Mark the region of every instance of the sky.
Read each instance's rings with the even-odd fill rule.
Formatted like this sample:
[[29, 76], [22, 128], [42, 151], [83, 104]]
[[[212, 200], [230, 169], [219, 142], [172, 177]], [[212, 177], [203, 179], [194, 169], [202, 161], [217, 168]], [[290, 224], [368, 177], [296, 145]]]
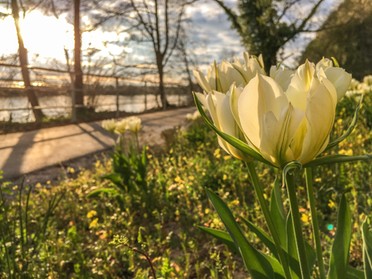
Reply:
[[[187, 8], [186, 14], [191, 20], [187, 34], [190, 48], [192, 52], [196, 66], [203, 70], [214, 60], [218, 61], [235, 56], [240, 56], [243, 51], [238, 34], [230, 28], [230, 24], [223, 10], [211, 0], [203, 0], [192, 6]], [[57, 18], [50, 16], [45, 16], [39, 11], [35, 10], [27, 15], [22, 24], [24, 40], [29, 52], [30, 65], [35, 61], [42, 64], [54, 59], [64, 63], [65, 59], [64, 48], [70, 50], [72, 57], [73, 43], [73, 26], [69, 24], [64, 16]], [[122, 48], [109, 42], [116, 41], [125, 41], [130, 34], [97, 30], [83, 34], [83, 49], [90, 47], [101, 50], [99, 56], [121, 55]], [[12, 18], [9, 16], [0, 21], [0, 36], [2, 40], [0, 47], [0, 56], [17, 53], [18, 46]], [[314, 33], [302, 35], [295, 41], [287, 45], [285, 49], [285, 55], [290, 57], [284, 64], [293, 66], [296, 59], [309, 41], [314, 37]], [[127, 64], [141, 63], [149, 60], [148, 55], [151, 51], [142, 46], [130, 44], [124, 48], [128, 54]], [[335, 7], [341, 0], [327, 0], [322, 9], [329, 10], [330, 5]], [[314, 22], [319, 25], [327, 15], [323, 10], [320, 16], [315, 18]], [[227, 6], [236, 7], [236, 0], [227, 0]], [[5, 11], [1, 6], [0, 12]], [[83, 21], [87, 19], [83, 17]]]

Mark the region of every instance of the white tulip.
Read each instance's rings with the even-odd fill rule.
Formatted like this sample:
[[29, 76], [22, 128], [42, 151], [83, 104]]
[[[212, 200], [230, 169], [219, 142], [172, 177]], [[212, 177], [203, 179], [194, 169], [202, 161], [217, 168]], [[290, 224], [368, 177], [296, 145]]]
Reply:
[[117, 122], [115, 130], [115, 133], [119, 135], [122, 135], [127, 131], [128, 127], [128, 122], [126, 118], [123, 119], [118, 122]]
[[[221, 131], [242, 140], [243, 136], [237, 123], [236, 123], [231, 111], [230, 104], [231, 92], [229, 91], [225, 94], [215, 91], [211, 92], [213, 93], [208, 94], [206, 98], [207, 104], [207, 108], [209, 112], [216, 127]], [[226, 152], [239, 159], [243, 159], [243, 154], [239, 150], [232, 146], [224, 140], [222, 138], [218, 137], [219, 144]]]
[[351, 74], [347, 73], [344, 69], [338, 67], [334, 67], [333, 64], [332, 60], [325, 58], [324, 58], [318, 62], [316, 66], [318, 74], [322, 74], [320, 69], [324, 69], [323, 70], [327, 79], [332, 83], [336, 90], [337, 94], [337, 99], [339, 100], [343, 97], [346, 92], [348, 88], [352, 78]]
[[294, 73], [286, 91], [281, 87], [287, 88], [286, 81], [281, 84], [272, 78], [258, 74], [243, 90], [239, 95], [234, 95], [231, 105], [235, 118], [240, 124], [242, 130], [248, 140], [261, 154], [264, 158], [280, 168], [289, 162], [296, 160], [304, 164], [310, 161], [323, 151], [327, 145], [334, 120], [337, 101], [337, 95], [336, 90], [331, 81], [323, 77], [318, 78], [314, 64], [307, 61]]
[[[263, 68], [258, 59], [249, 57], [246, 53], [244, 66], [238, 60], [231, 64], [225, 63], [215, 67], [217, 74], [214, 79], [209, 74], [206, 78], [199, 72], [197, 79], [202, 81], [201, 85], [206, 93], [195, 94], [203, 106], [207, 108], [217, 129], [243, 141], [259, 153], [268, 161], [279, 168], [292, 161], [298, 161], [305, 164], [311, 161], [323, 151], [328, 144], [331, 130], [333, 126], [337, 101], [345, 94], [352, 76], [340, 68], [334, 67], [331, 60], [323, 59], [316, 65], [308, 61], [298, 67], [296, 71], [287, 70], [282, 67], [271, 67], [269, 76], [265, 75]], [[242, 153], [225, 141], [219, 138], [219, 145], [229, 153], [238, 158], [245, 159]], [[229, 90], [225, 91], [229, 83], [231, 85]], [[220, 93], [217, 89], [223, 89]], [[242, 77], [246, 83], [242, 82]]]
[[132, 132], [134, 133], [138, 133], [140, 130], [142, 126], [141, 124], [141, 120], [140, 118], [135, 116], [131, 116], [131, 117], [126, 118], [127, 124], [127, 129]]
[[102, 122], [101, 126], [106, 130], [113, 133], [115, 131], [116, 127], [116, 121], [113, 119], [109, 119], [111, 120], [106, 120], [102, 121]]
[[244, 62], [237, 60], [231, 63], [226, 61], [222, 61], [221, 64], [213, 63], [208, 69], [206, 77], [200, 70], [194, 70], [194, 76], [200, 86], [201, 86], [205, 93], [209, 93], [213, 91], [217, 91], [222, 93], [226, 93], [230, 88], [230, 86], [234, 83], [238, 86], [244, 86], [254, 77], [256, 73], [265, 74], [263, 66], [262, 57], [257, 58], [253, 56], [251, 56], [246, 52], [244, 55]]

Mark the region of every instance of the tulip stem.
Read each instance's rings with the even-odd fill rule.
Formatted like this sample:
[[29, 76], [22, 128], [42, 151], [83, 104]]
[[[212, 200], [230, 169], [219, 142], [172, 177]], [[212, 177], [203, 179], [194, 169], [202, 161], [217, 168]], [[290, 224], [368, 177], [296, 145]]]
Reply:
[[247, 165], [254, 189], [260, 205], [262, 211], [268, 227], [271, 234], [276, 247], [277, 252], [285, 274], [285, 277], [288, 279], [292, 278], [290, 272], [288, 260], [282, 248], [279, 237], [275, 228], [273, 220], [268, 207], [267, 202], [264, 197], [262, 189], [264, 188], [258, 178], [253, 162], [248, 162]]
[[325, 279], [326, 275], [323, 258], [320, 238], [318, 221], [315, 203], [313, 187], [313, 181], [312, 168], [308, 167], [310, 168], [305, 168], [306, 186], [307, 190], [307, 194], [310, 207], [311, 216], [311, 220], [314, 238], [314, 242], [316, 249], [316, 253], [319, 270], [320, 276], [321, 279]]
[[297, 200], [296, 191], [295, 174], [295, 170], [291, 170], [293, 171], [284, 172], [284, 176], [288, 194], [293, 225], [293, 227], [295, 234], [296, 247], [299, 259], [300, 266], [301, 272], [301, 279], [310, 279], [310, 271], [309, 269], [306, 255], [305, 244], [302, 233], [301, 221], [299, 212], [299, 208]]

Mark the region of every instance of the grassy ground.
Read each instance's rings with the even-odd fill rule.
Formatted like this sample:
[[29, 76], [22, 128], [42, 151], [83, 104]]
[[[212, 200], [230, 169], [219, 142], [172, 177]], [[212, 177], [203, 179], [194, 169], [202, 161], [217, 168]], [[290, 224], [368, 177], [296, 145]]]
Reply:
[[[204, 187], [208, 187], [219, 193], [237, 216], [244, 217], [260, 225], [263, 221], [244, 164], [223, 152], [218, 146], [215, 135], [199, 120], [192, 124], [187, 131], [181, 131], [167, 150], [157, 151], [146, 149], [143, 153], [126, 157], [127, 162], [117, 156], [116, 163], [109, 158], [97, 161], [91, 170], [68, 168], [65, 179], [54, 184], [50, 183], [27, 185], [19, 185], [3, 182], [0, 193], [0, 278], [146, 278], [152, 273], [147, 257], [151, 260], [158, 278], [247, 278], [241, 260], [223, 245], [201, 231], [199, 225], [223, 229], [222, 224], [207, 199]], [[354, 236], [350, 261], [355, 266], [361, 266], [361, 242], [358, 229], [364, 217], [370, 215], [372, 206], [371, 167], [363, 162], [326, 167], [318, 167], [314, 173], [317, 200], [323, 235], [323, 248], [329, 250], [329, 244], [334, 236], [337, 204], [342, 193], [347, 193], [347, 198], [353, 203]], [[363, 154], [371, 150], [371, 120], [367, 105], [362, 112], [356, 129], [351, 136], [332, 152], [344, 154]], [[340, 133], [350, 121], [356, 102], [353, 98], [344, 98], [338, 109], [338, 120], [335, 124], [335, 133]], [[260, 176], [265, 186], [265, 193], [269, 195], [275, 171], [257, 163]], [[305, 198], [300, 200], [302, 218], [306, 229], [310, 231], [309, 214]], [[304, 187], [300, 187], [299, 195], [305, 197]], [[258, 246], [257, 240], [249, 234], [250, 240]]]

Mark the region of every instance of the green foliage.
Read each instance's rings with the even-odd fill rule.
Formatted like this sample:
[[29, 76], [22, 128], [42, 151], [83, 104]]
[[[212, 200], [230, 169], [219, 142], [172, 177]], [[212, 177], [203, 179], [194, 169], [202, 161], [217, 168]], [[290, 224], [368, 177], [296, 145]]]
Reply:
[[340, 63], [341, 67], [352, 73], [354, 77], [360, 80], [365, 75], [371, 74], [372, 70], [372, 55], [371, 51], [372, 45], [372, 31], [370, 27], [372, 24], [372, 3], [369, 1], [355, 0], [345, 0], [335, 11], [331, 13], [314, 40], [310, 42], [302, 55], [300, 63], [308, 59], [313, 61], [317, 61], [323, 57], [335, 57]]
[[116, 149], [112, 157], [112, 172], [103, 176], [104, 179], [106, 179], [112, 183], [113, 187], [108, 188], [104, 187], [93, 190], [87, 197], [94, 197], [100, 194], [107, 194], [115, 197], [123, 211], [127, 205], [126, 202], [126, 195], [130, 195], [132, 199], [138, 206], [142, 206], [147, 209], [150, 209], [152, 204], [151, 199], [152, 193], [152, 189], [148, 187], [147, 174], [148, 164], [146, 148], [144, 147], [140, 153], [136, 148], [130, 148], [127, 155], [119, 149]]
[[328, 276], [329, 279], [343, 278], [347, 272], [349, 255], [349, 250], [351, 238], [351, 214], [349, 206], [344, 196], [342, 196], [339, 208], [339, 211], [337, 223], [337, 229], [334, 241], [332, 247], [331, 255], [330, 260], [330, 266]]
[[372, 230], [370, 225], [370, 221], [371, 220], [367, 219], [363, 222], [362, 227], [363, 247], [363, 257], [365, 274], [365, 278], [370, 278], [372, 275]]
[[[40, 199], [46, 198], [42, 204], [37, 204], [30, 198], [31, 194], [34, 189], [31, 187], [26, 188], [23, 183], [19, 186], [14, 186], [9, 183], [3, 183], [0, 189], [0, 262], [0, 273], [1, 277], [5, 276], [8, 278], [34, 278], [33, 274], [36, 268], [40, 267], [41, 274], [45, 274], [45, 267], [48, 263], [47, 254], [48, 256], [47, 242], [50, 234], [49, 230], [53, 221], [53, 215], [57, 207], [65, 195], [63, 191], [47, 196], [40, 192]], [[37, 209], [43, 209], [41, 212]]]
[[[67, 173], [66, 179], [55, 185], [51, 183], [19, 186], [1, 181], [0, 218], [0, 278], [108, 278], [148, 278], [152, 271], [147, 260], [131, 248], [143, 251], [151, 260], [158, 278], [246, 278], [244, 263], [240, 258], [232, 237], [227, 233], [216, 212], [211, 208], [204, 187], [210, 188], [233, 212], [242, 231], [247, 242], [264, 257], [275, 272], [278, 260], [273, 247], [273, 241], [265, 225], [244, 164], [223, 152], [218, 146], [215, 134], [199, 119], [186, 130], [179, 131], [169, 150], [156, 151], [151, 149], [130, 152], [126, 154], [115, 154], [113, 158], [96, 162], [94, 170], [82, 170], [78, 173]], [[326, 237], [322, 239], [323, 251], [330, 251], [337, 227], [336, 204], [344, 193], [349, 202], [353, 221], [352, 235], [356, 235], [366, 217], [372, 214], [371, 167], [367, 164], [359, 162], [332, 166], [324, 165], [314, 169], [314, 186], [319, 217], [319, 229]], [[366, 112], [371, 100], [367, 95], [355, 129], [350, 136], [333, 149], [327, 150], [328, 154], [362, 154], [371, 149], [370, 130], [367, 125]], [[274, 216], [287, 219], [287, 204], [279, 179], [275, 187], [271, 186], [275, 176], [274, 172], [258, 163], [256, 167], [266, 201], [271, 197], [269, 209]], [[364, 245], [360, 235], [351, 238], [349, 264], [355, 268], [347, 270], [348, 274], [358, 274], [349, 278], [358, 278], [364, 262], [362, 257], [370, 257], [370, 231], [364, 228]], [[341, 120], [335, 123], [335, 138], [342, 134], [353, 118], [353, 110], [358, 102], [357, 96], [345, 98], [340, 104], [338, 114]], [[299, 200], [304, 235], [309, 235], [311, 228], [307, 221], [310, 216], [305, 198]], [[119, 246], [110, 244], [116, 235], [124, 236], [126, 246]], [[305, 189], [301, 183], [297, 190], [299, 196], [306, 197]], [[282, 225], [280, 239], [286, 239], [286, 226]], [[280, 199], [284, 201], [285, 208], [279, 209]], [[236, 248], [232, 250], [222, 243], [229, 243]], [[219, 236], [222, 241], [212, 238], [210, 234]], [[103, 177], [114, 174], [110, 179]], [[197, 225], [204, 227], [203, 232]]]

